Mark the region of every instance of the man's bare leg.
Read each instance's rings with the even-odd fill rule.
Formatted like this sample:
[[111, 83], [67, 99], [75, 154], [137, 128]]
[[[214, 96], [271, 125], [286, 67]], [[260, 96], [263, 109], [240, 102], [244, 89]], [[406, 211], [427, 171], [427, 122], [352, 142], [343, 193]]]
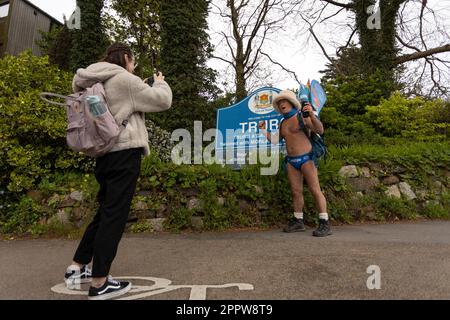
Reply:
[[299, 213], [303, 212], [304, 207], [303, 186], [303, 175], [300, 171], [296, 169], [289, 163], [287, 166], [288, 175], [288, 179], [290, 184], [293, 203], [294, 211]]
[[304, 176], [308, 184], [308, 187], [314, 198], [320, 214], [320, 221], [318, 229], [312, 234], [317, 237], [324, 237], [332, 234], [327, 209], [327, 204], [326, 199], [321, 189], [318, 175], [318, 171], [313, 162], [311, 161], [304, 164], [302, 170]]
[[304, 200], [303, 193], [303, 175], [300, 171], [295, 169], [290, 163], [287, 166], [288, 175], [288, 179], [290, 184], [292, 197], [293, 201], [294, 213], [295, 219], [292, 220], [286, 228], [284, 228], [284, 232], [289, 232], [287, 233], [304, 231], [306, 230], [304, 226], [303, 217]]
[[308, 188], [313, 196], [315, 200], [316, 205], [320, 213], [327, 213], [327, 202], [325, 197], [321, 189], [318, 175], [318, 171], [313, 162], [312, 161], [305, 163], [302, 167], [302, 172], [308, 185]]

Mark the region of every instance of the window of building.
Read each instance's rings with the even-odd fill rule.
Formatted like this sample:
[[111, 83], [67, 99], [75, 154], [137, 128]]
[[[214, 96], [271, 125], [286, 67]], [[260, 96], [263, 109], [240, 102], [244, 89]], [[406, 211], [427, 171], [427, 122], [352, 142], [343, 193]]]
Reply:
[[9, 9], [10, 5], [9, 3], [2, 3], [4, 4], [0, 4], [0, 18], [2, 18], [7, 17], [9, 13]]

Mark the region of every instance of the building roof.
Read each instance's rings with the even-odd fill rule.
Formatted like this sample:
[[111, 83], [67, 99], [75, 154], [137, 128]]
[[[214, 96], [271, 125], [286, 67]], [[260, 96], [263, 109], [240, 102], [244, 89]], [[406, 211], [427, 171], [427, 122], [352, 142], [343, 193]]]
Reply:
[[64, 25], [59, 20], [53, 17], [49, 14], [34, 4], [27, 0], [19, 0], [26, 3], [30, 6], [41, 13], [46, 16], [54, 22], [59, 25]]

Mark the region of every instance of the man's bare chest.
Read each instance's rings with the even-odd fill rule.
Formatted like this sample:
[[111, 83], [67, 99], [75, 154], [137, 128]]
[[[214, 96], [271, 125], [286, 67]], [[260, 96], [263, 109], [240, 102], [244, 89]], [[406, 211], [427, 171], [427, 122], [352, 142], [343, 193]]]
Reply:
[[292, 136], [297, 136], [300, 134], [304, 134], [303, 130], [300, 127], [299, 120], [295, 117], [290, 119], [283, 121], [280, 132], [281, 132], [282, 137], [286, 138]]

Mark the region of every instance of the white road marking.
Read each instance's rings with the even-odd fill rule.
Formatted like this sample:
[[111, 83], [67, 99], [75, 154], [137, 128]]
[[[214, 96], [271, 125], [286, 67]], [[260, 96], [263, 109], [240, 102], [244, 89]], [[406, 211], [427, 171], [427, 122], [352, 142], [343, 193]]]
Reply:
[[[189, 300], [207, 300], [207, 289], [222, 289], [236, 287], [241, 291], [250, 291], [254, 290], [254, 286], [250, 284], [240, 283], [235, 283], [219, 285], [171, 285], [172, 281], [163, 278], [149, 277], [115, 277], [115, 279], [124, 280], [141, 280], [154, 282], [154, 284], [150, 286], [141, 286], [133, 285], [129, 293], [135, 295], [128, 296], [117, 300], [134, 300], [143, 299], [152, 296], [181, 289], [191, 289]], [[58, 294], [71, 295], [78, 295], [87, 296], [89, 291], [73, 290], [67, 289], [65, 282], [51, 287], [51, 291]]]

